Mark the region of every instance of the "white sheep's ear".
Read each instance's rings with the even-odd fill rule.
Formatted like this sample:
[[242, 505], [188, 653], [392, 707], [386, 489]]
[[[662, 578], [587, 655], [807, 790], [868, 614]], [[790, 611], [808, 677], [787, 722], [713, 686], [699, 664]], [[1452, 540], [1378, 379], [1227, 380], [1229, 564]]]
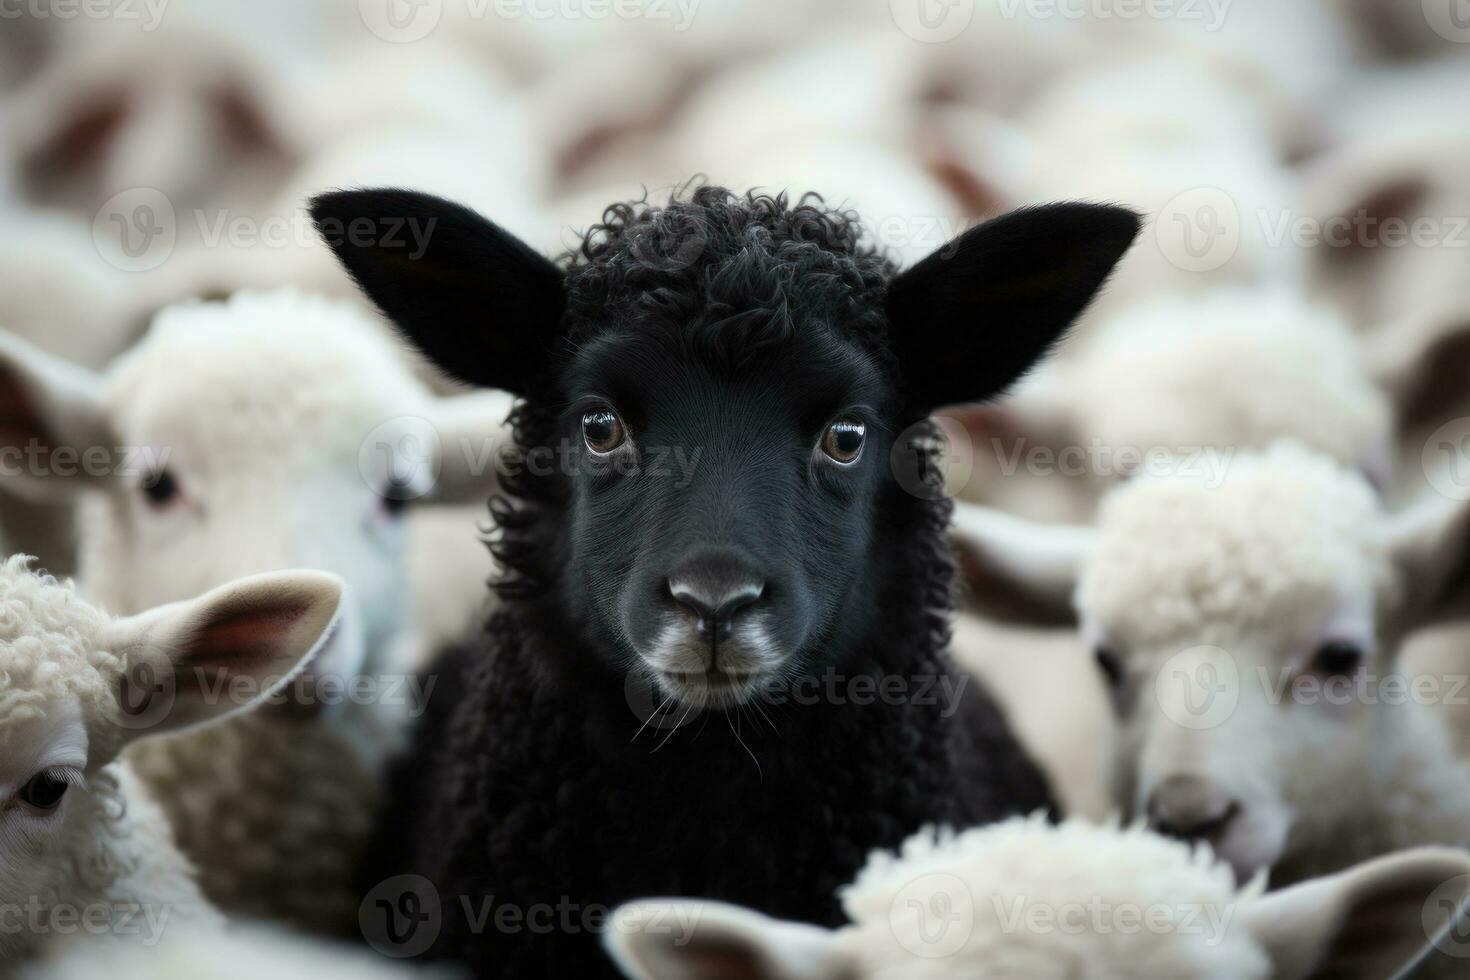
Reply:
[[[1344, 227], [1381, 228], [1384, 220], [1411, 220], [1430, 192], [1432, 172], [1429, 162], [1443, 152], [1434, 145], [1442, 140], [1439, 136], [1350, 148], [1325, 157], [1310, 166], [1303, 179], [1303, 211], [1322, 222], [1321, 228]], [[1357, 262], [1385, 251], [1349, 233], [1335, 244], [1325, 243], [1320, 249], [1335, 261]]]
[[237, 580], [194, 598], [114, 621], [104, 635], [105, 645], [126, 659], [118, 693], [123, 742], [218, 721], [258, 704], [285, 686], [322, 648], [333, 632], [345, 586], [337, 576], [315, 571], [270, 572]]
[[[1388, 545], [1393, 561], [1403, 574], [1404, 600], [1396, 615], [1395, 629], [1402, 634], [1450, 620], [1462, 619], [1470, 610], [1470, 502], [1434, 495], [1394, 516], [1388, 524]], [[1464, 470], [1470, 466], [1470, 446], [1454, 446], [1449, 449], [1454, 458], [1447, 465]], [[1464, 472], [1460, 479], [1470, 489], [1470, 472]]]
[[431, 421], [439, 436], [438, 476], [428, 501], [435, 503], [482, 503], [495, 491], [507, 452], [513, 444], [511, 430], [507, 423], [515, 398], [507, 392], [485, 390], [438, 399], [431, 411]]
[[817, 927], [774, 919], [747, 909], [719, 902], [681, 899], [651, 899], [626, 904], [615, 910], [604, 936], [604, 947], [626, 977], [636, 980], [699, 980], [718, 977], [722, 980], [833, 980], [851, 975], [853, 963], [840, 947], [835, 933]]
[[115, 441], [103, 414], [101, 377], [86, 369], [49, 354], [10, 332], [0, 330], [0, 485], [35, 500], [54, 500], [58, 490], [77, 490], [101, 483], [111, 466], [96, 467], [91, 460], [101, 448], [110, 460]]
[[1041, 524], [989, 508], [956, 501], [951, 535], [968, 601], [994, 617], [1009, 622], [1058, 625], [1074, 623], [1076, 618], [1072, 600], [1082, 570], [1095, 547], [1096, 531], [1085, 526]]
[[1452, 849], [1423, 848], [1386, 856], [1339, 873], [1274, 892], [1248, 903], [1243, 910], [1244, 925], [1271, 958], [1273, 980], [1305, 980], [1330, 977], [1336, 980], [1381, 980], [1399, 975], [1437, 944], [1449, 941], [1448, 929], [1463, 927], [1461, 914], [1470, 884], [1470, 854]]
[[1387, 393], [1395, 407], [1396, 423], [1400, 432], [1412, 432], [1442, 424], [1460, 416], [1462, 380], [1470, 371], [1470, 305], [1453, 304], [1382, 327], [1364, 344], [1363, 359], [1375, 381]]

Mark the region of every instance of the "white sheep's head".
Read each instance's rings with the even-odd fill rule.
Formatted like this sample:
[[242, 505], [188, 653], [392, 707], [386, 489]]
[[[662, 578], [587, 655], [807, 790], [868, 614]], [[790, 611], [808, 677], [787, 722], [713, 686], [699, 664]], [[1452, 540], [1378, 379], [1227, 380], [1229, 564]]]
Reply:
[[366, 668], [409, 629], [403, 506], [423, 500], [485, 499], [494, 487], [496, 456], [510, 399], [494, 392], [435, 399], [416, 378], [383, 329], [350, 304], [286, 293], [239, 294], [227, 302], [184, 305], [163, 310], [144, 339], [99, 376], [54, 359], [10, 336], [0, 335], [0, 406], [6, 423], [0, 436], [1, 486], [53, 498], [69, 491], [82, 495], [81, 577], [90, 594], [126, 612], [193, 595], [241, 575], [290, 567], [321, 568], [341, 575], [350, 586], [342, 631], [313, 671], [347, 676]]
[[[841, 894], [851, 924], [835, 931], [779, 920], [733, 905], [688, 899], [654, 899], [626, 904], [614, 912], [604, 943], [621, 970], [636, 980], [689, 980], [714, 976], [744, 980], [930, 980], [955, 977], [1019, 980], [1116, 980], [1133, 977], [1166, 977], [1178, 980], [1302, 980], [1308, 977], [1378, 980], [1413, 962], [1439, 935], [1465, 892], [1470, 860], [1463, 852], [1440, 849], [1408, 851], [1276, 893], [1262, 894], [1258, 884], [1239, 889], [1208, 854], [1142, 830], [1018, 819], [953, 835], [924, 831], [907, 841], [896, 856], [880, 852]], [[1371, 929], [1372, 943], [1352, 944]]]
[[268, 699], [322, 643], [335, 622], [343, 587], [337, 577], [317, 572], [279, 572], [238, 580], [196, 598], [116, 619], [80, 598], [70, 585], [30, 570], [28, 556], [14, 556], [0, 563], [0, 906], [18, 908], [56, 896], [85, 860], [106, 822], [119, 818], [118, 772], [107, 769], [129, 743], [216, 721]]
[[1394, 658], [1405, 633], [1469, 608], [1470, 505], [1441, 499], [1392, 519], [1381, 511], [1372, 490], [1358, 473], [1288, 443], [1262, 453], [1237, 455], [1218, 483], [1197, 471], [1141, 477], [1108, 495], [1092, 528], [1042, 526], [972, 507], [958, 510], [955, 539], [966, 565], [977, 575], [976, 596], [1003, 614], [1007, 588], [1030, 609], [1062, 616], [1071, 605], [1113, 697], [1121, 727], [1118, 802], [1163, 831], [1210, 843], [1243, 880], [1283, 858], [1322, 803], [1370, 780], [1372, 751], [1385, 730], [1377, 707], [1400, 698]]
[[1007, 479], [1017, 463], [1056, 461], [1048, 478], [1078, 492], [1087, 513], [1105, 490], [1175, 455], [1187, 455], [1216, 470], [1227, 465], [1234, 450], [1261, 449], [1286, 438], [1362, 470], [1377, 486], [1389, 483], [1392, 407], [1362, 362], [1358, 342], [1343, 317], [1289, 289], [1221, 287], [1199, 295], [1177, 294], [1130, 306], [1072, 341], [1064, 355], [1043, 366], [998, 403], [948, 408], [941, 414], [965, 430], [958, 449], [974, 455], [970, 479], [975, 501], [1025, 506], [1038, 481]]

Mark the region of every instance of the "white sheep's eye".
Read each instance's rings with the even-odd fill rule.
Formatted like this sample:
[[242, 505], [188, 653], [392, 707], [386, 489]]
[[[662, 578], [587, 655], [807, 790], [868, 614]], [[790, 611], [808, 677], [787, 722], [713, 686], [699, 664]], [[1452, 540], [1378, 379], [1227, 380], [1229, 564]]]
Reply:
[[149, 475], [145, 480], [143, 486], [143, 493], [150, 506], [161, 509], [169, 506], [178, 498], [180, 491], [178, 481], [170, 471], [166, 468]]
[[1322, 675], [1329, 676], [1349, 676], [1356, 673], [1364, 658], [1364, 651], [1354, 643], [1347, 641], [1331, 641], [1319, 648], [1312, 661], [1313, 670]]
[[626, 431], [621, 419], [612, 409], [603, 407], [585, 413], [582, 418], [582, 430], [585, 442], [591, 452], [601, 455], [610, 453], [622, 445], [626, 437]]
[[865, 425], [862, 421], [849, 417], [838, 419], [830, 424], [823, 436], [821, 446], [824, 453], [836, 462], [847, 465], [855, 462], [861, 454], [865, 438]]
[[18, 796], [21, 802], [33, 810], [43, 814], [54, 812], [60, 805], [72, 782], [69, 772], [57, 769], [48, 769], [36, 774], [22, 788]]
[[1094, 650], [1095, 660], [1107, 683], [1110, 690], [1117, 691], [1123, 686], [1125, 679], [1125, 673], [1122, 659], [1115, 649], [1105, 646], [1100, 646]]

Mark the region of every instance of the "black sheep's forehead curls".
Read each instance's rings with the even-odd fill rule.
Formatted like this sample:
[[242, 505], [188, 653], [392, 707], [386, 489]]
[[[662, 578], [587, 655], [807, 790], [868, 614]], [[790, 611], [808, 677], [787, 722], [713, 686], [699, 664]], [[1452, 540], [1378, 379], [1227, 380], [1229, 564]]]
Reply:
[[[581, 597], [598, 634], [622, 639], [626, 661], [677, 687], [682, 664], [710, 665], [699, 636], [667, 593], [683, 576], [737, 574], [760, 590], [760, 601], [740, 614], [716, 661], [752, 685], [821, 659], [860, 618], [846, 609], [870, 551], [875, 505], [886, 474], [892, 388], [883, 348], [882, 294], [892, 270], [881, 257], [858, 246], [854, 220], [816, 205], [695, 193], [690, 201], [658, 208], [612, 209], [568, 272], [567, 353], [559, 374], [566, 439], [576, 445], [584, 412], [607, 405], [622, 419], [631, 444], [623, 473], [613, 477], [586, 466], [572, 480], [568, 595]], [[821, 454], [822, 436], [836, 419], [857, 420], [867, 430], [862, 458], [841, 467]], [[733, 684], [729, 699], [750, 695], [749, 685]], [[669, 692], [704, 701], [687, 689]]]

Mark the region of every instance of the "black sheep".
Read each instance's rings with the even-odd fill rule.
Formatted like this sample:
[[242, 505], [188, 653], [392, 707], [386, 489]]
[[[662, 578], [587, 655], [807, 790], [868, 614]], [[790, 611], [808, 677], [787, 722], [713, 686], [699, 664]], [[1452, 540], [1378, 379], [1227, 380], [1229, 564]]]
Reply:
[[[874, 848], [892, 846], [924, 823], [971, 824], [1049, 806], [1047, 787], [978, 683], [962, 685], [946, 651], [953, 575], [931, 409], [994, 397], [1032, 366], [1086, 305], [1137, 232], [1137, 216], [1120, 208], [1072, 203], [1022, 210], [974, 229], [904, 274], [860, 240], [857, 217], [805, 197], [800, 202], [703, 186], [664, 205], [615, 205], [560, 267], [468, 209], [420, 194], [393, 190], [331, 193], [313, 203], [318, 227], [364, 290], [430, 359], [456, 379], [520, 395], [512, 420], [518, 451], [492, 508], [503, 605], [480, 642], [446, 654], [424, 724], [393, 783], [381, 873], [414, 872], [431, 880], [444, 910], [433, 955], [471, 963], [480, 976], [590, 976], [610, 973], [594, 937], [602, 911], [626, 899], [657, 894], [703, 895], [829, 926], [842, 920], [833, 894]], [[413, 228], [429, 233], [422, 255], [408, 253]], [[648, 692], [665, 703], [654, 716], [637, 709]]]

